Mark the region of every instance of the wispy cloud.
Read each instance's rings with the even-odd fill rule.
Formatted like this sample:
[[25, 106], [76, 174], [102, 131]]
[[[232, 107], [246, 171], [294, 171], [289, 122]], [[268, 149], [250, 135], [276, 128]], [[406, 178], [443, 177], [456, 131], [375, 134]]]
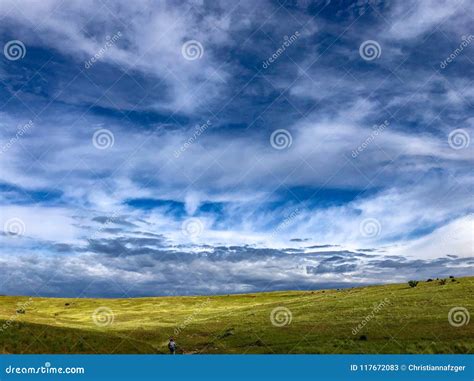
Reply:
[[[21, 41], [25, 54], [14, 60], [5, 57], [0, 62], [0, 228], [0, 263], [7, 271], [0, 280], [4, 292], [73, 295], [148, 295], [156, 293], [211, 293], [333, 286], [407, 279], [418, 273], [428, 277], [448, 271], [456, 276], [472, 273], [471, 253], [473, 135], [472, 46], [465, 47], [445, 69], [439, 66], [470, 33], [466, 1], [403, 2], [399, 4], [359, 2], [345, 6], [326, 2], [279, 3], [242, 1], [232, 5], [227, 2], [142, 2], [140, 7], [126, 2], [67, 2], [51, 1], [1, 2], [1, 42]], [[372, 40], [379, 51], [371, 59], [361, 56], [361, 46]], [[283, 147], [275, 146], [275, 135], [284, 132]], [[275, 55], [270, 65], [261, 65]]]

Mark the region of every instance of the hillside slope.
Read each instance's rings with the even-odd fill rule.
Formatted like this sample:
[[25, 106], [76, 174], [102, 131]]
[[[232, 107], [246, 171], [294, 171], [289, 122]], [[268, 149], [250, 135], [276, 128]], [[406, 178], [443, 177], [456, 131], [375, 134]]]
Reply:
[[[474, 349], [474, 331], [472, 322], [465, 324], [470, 312], [474, 311], [474, 276], [450, 280], [443, 285], [439, 281], [421, 282], [414, 289], [404, 284], [365, 287], [341, 290], [295, 291], [220, 296], [136, 298], [132, 299], [72, 299], [56, 298], [0, 297], [0, 352], [7, 353], [166, 353], [167, 338], [174, 337], [182, 353], [472, 353]], [[451, 311], [451, 323], [447, 317]]]

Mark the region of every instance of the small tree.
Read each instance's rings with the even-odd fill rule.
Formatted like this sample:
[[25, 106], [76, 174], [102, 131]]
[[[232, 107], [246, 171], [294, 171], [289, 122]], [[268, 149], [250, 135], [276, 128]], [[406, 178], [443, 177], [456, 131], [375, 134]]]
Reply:
[[447, 280], [445, 279], [440, 279], [439, 284], [441, 285], [445, 285]]
[[408, 283], [411, 288], [416, 287], [419, 282], [415, 280], [410, 280]]

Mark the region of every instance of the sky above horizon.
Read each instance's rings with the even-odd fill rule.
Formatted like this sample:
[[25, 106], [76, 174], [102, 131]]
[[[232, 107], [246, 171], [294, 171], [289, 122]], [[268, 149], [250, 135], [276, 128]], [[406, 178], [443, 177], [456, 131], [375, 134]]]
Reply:
[[468, 0], [384, 1], [332, 1], [328, 0], [258, 1], [27, 1], [0, 0], [0, 294], [16, 294], [79, 297], [207, 294], [338, 287], [474, 274], [473, 241], [473, 196], [474, 62], [473, 7]]

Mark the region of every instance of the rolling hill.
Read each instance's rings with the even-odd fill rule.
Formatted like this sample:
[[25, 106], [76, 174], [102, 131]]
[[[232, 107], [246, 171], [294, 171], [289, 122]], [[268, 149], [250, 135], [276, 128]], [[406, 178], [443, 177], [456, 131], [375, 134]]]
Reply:
[[407, 283], [336, 290], [295, 291], [213, 296], [135, 298], [131, 299], [91, 299], [35, 298], [8, 296], [0, 296], [0, 353], [167, 353], [167, 343], [170, 336], [174, 337], [181, 353], [401, 353], [472, 353], [474, 349], [474, 330], [468, 314], [474, 310], [474, 276], [456, 279], [425, 281], [412, 288]]

